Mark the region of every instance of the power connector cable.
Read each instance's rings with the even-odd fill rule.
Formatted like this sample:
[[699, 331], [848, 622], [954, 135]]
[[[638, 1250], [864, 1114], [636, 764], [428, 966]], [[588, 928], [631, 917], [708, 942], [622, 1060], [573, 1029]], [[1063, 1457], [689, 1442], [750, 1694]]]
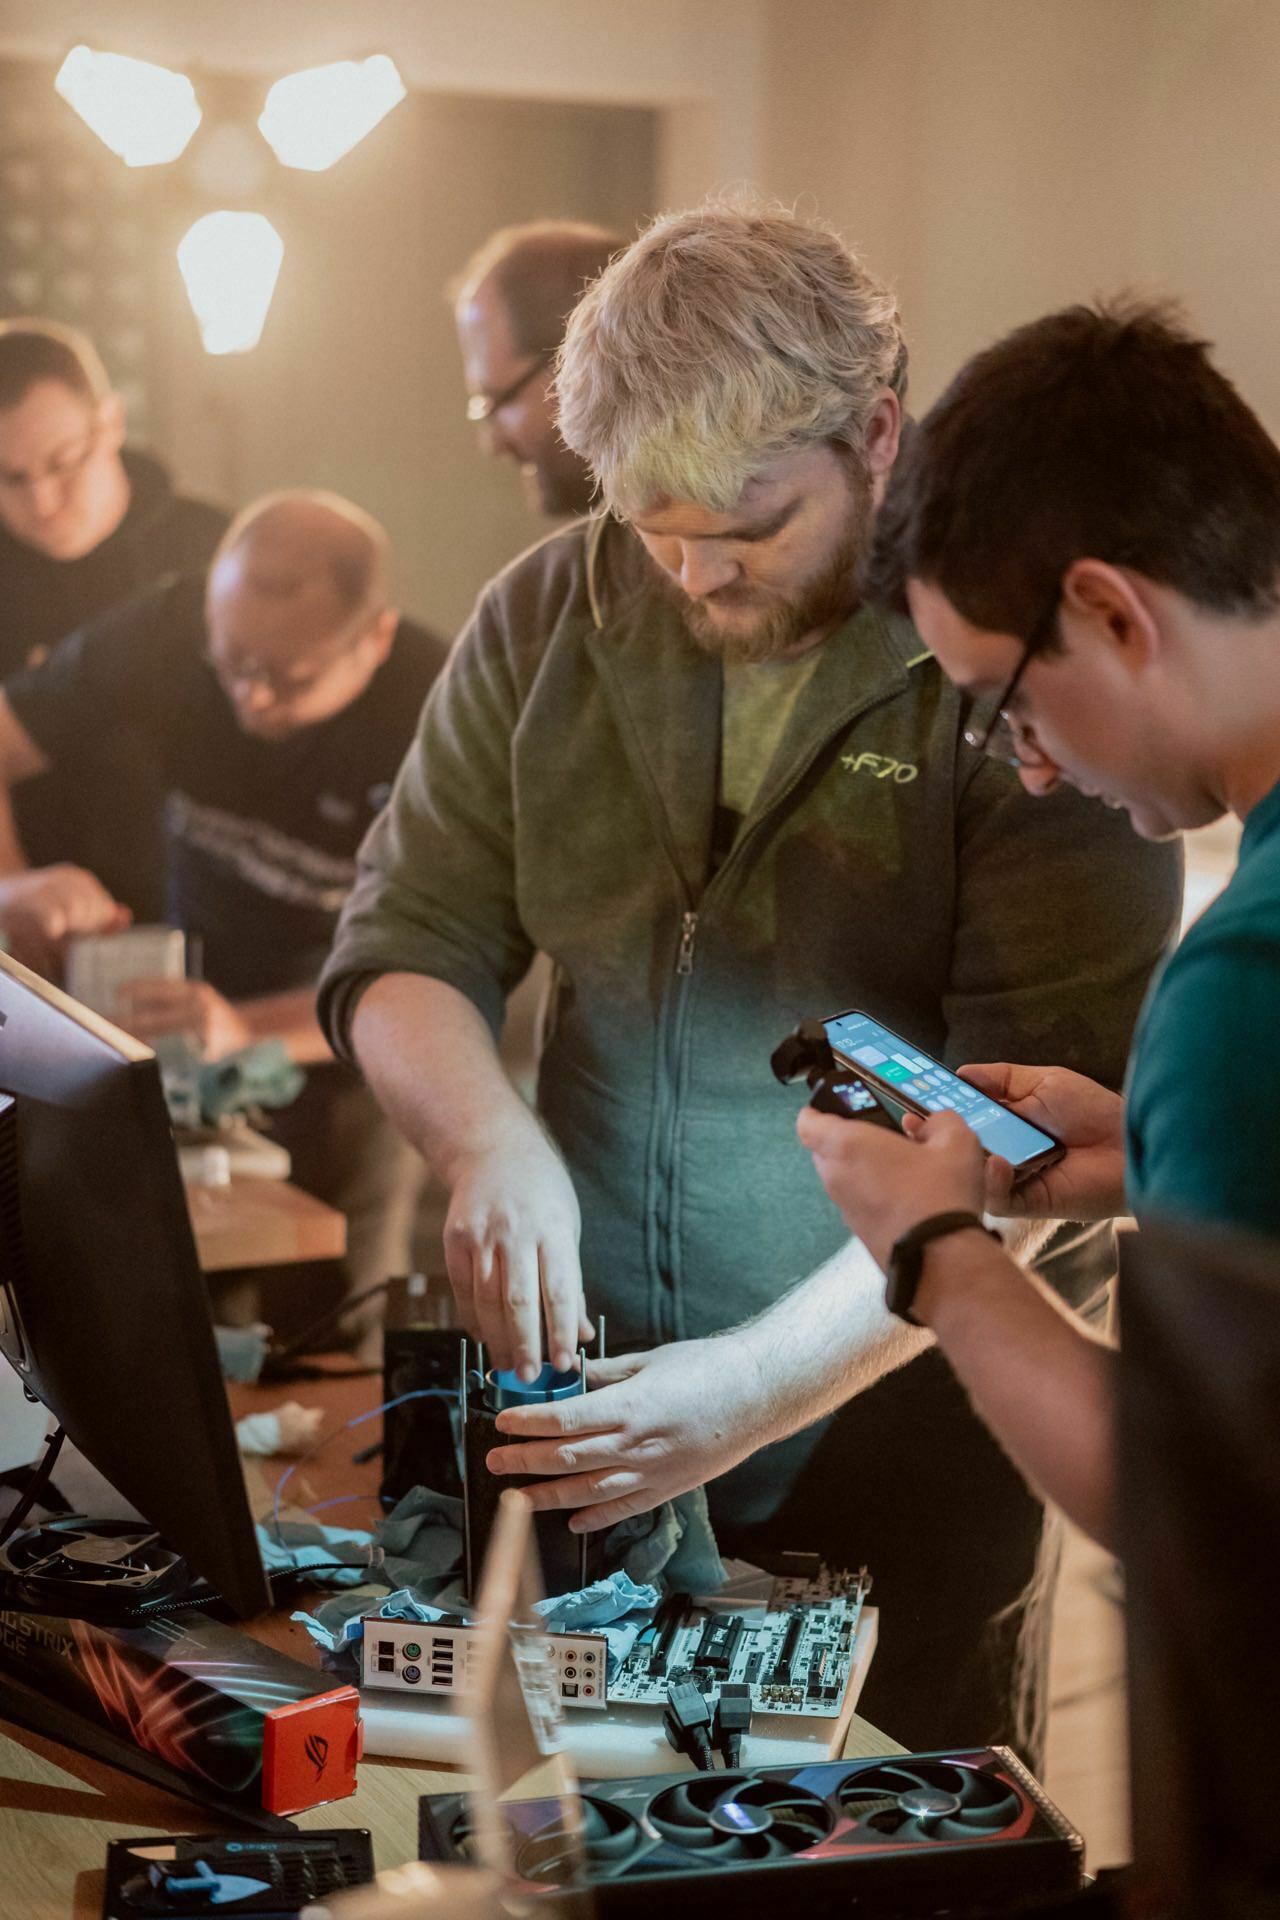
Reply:
[[673, 1680], [668, 1685], [667, 1693], [668, 1703], [663, 1715], [663, 1729], [668, 1742], [674, 1750], [688, 1757], [699, 1770], [710, 1771], [714, 1765], [710, 1741], [711, 1711], [707, 1701], [697, 1686], [690, 1680]]
[[741, 1748], [743, 1736], [749, 1731], [752, 1718], [751, 1688], [744, 1682], [721, 1683], [715, 1708], [712, 1739], [726, 1769], [735, 1770], [741, 1765]]

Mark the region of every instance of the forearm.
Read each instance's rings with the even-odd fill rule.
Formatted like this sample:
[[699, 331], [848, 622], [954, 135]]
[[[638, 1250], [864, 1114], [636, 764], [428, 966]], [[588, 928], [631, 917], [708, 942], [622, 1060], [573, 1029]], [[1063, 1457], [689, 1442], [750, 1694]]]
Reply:
[[764, 1313], [731, 1334], [758, 1369], [764, 1396], [769, 1440], [777, 1440], [808, 1426], [912, 1359], [932, 1343], [932, 1334], [909, 1326], [885, 1309], [883, 1275], [862, 1242], [852, 1239], [815, 1272]]
[[[884, 1306], [884, 1275], [860, 1240], [852, 1239], [810, 1277], [733, 1335], [759, 1368], [766, 1397], [770, 1439], [780, 1439], [814, 1422], [917, 1356], [933, 1343], [931, 1333], [905, 1324]], [[1029, 1259], [1054, 1231], [1054, 1222], [1002, 1222], [1017, 1256]]]
[[452, 1188], [461, 1165], [471, 1156], [489, 1152], [504, 1140], [527, 1143], [532, 1136], [545, 1143], [541, 1127], [502, 1069], [490, 1028], [471, 1001], [448, 983], [419, 974], [390, 973], [374, 981], [361, 996], [352, 1019], [352, 1044], [361, 1068], [386, 1112], [439, 1178]]
[[9, 876], [26, 872], [28, 868], [28, 862], [19, 838], [14, 818], [10, 791], [7, 785], [0, 784], [0, 876]]
[[252, 1042], [279, 1040], [297, 1064], [304, 1066], [318, 1064], [332, 1059], [332, 1053], [315, 1013], [315, 996], [312, 987], [282, 993], [259, 996], [236, 1002], [236, 1009], [248, 1027]]
[[916, 1306], [969, 1395], [974, 1408], [1027, 1480], [1086, 1532], [1105, 1545], [1113, 1544], [1114, 1400], [1117, 1357], [1113, 1349], [1089, 1331], [1033, 1273], [1024, 1271], [975, 1232], [952, 1235], [928, 1247]]

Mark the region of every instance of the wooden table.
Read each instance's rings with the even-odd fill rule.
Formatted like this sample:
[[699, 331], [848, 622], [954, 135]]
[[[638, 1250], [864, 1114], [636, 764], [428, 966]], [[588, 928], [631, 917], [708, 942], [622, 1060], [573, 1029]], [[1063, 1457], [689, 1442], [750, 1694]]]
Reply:
[[202, 1270], [207, 1274], [241, 1268], [340, 1258], [346, 1250], [346, 1219], [340, 1212], [285, 1181], [240, 1174], [221, 1186], [186, 1185], [187, 1202]]
[[[218, 1825], [197, 1807], [22, 1730], [0, 1730], [0, 1920], [99, 1920], [104, 1892], [103, 1864], [108, 1840], [126, 1835], [215, 1831]], [[358, 1498], [332, 1511], [334, 1520], [356, 1526], [372, 1524], [379, 1463], [353, 1464], [351, 1456], [374, 1437], [374, 1423], [345, 1433], [342, 1422], [379, 1401], [378, 1379], [303, 1382], [291, 1389], [233, 1386], [229, 1390], [234, 1417], [268, 1409], [287, 1397], [326, 1408], [325, 1431], [337, 1435], [323, 1452], [292, 1473], [287, 1499], [300, 1508], [348, 1492]], [[362, 1826], [370, 1829], [379, 1870], [417, 1858], [417, 1801], [424, 1792], [457, 1790], [464, 1776], [439, 1766], [374, 1757], [361, 1762], [356, 1795], [298, 1816], [301, 1827]], [[313, 1642], [283, 1609], [249, 1624], [250, 1633], [309, 1664], [317, 1664]], [[285, 1462], [259, 1459], [244, 1462], [251, 1501], [256, 1513], [267, 1512]], [[855, 1756], [900, 1753], [904, 1749], [855, 1715], [844, 1751]], [[299, 1604], [313, 1606], [319, 1596], [303, 1595]]]

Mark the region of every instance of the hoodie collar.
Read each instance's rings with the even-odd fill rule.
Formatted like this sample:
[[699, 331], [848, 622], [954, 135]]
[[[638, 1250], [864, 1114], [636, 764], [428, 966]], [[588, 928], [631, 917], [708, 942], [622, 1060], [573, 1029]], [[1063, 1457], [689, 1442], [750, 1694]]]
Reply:
[[[699, 897], [708, 872], [719, 772], [723, 679], [719, 662], [693, 642], [676, 607], [656, 585], [647, 555], [637, 537], [606, 514], [592, 521], [587, 534], [587, 582], [592, 624], [587, 644], [609, 694], [628, 757], [648, 795], [656, 822], [690, 899]], [[796, 781], [824, 746], [863, 712], [907, 688], [910, 669], [928, 658], [911, 624], [864, 607], [823, 642], [820, 659], [799, 698], [750, 817], [769, 810]]]

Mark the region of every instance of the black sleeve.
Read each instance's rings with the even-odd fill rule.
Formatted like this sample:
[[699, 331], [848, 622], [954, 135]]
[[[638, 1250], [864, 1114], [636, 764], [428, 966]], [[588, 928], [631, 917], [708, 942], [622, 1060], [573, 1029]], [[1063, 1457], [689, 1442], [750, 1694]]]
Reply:
[[90, 621], [59, 642], [41, 665], [13, 675], [2, 686], [16, 717], [53, 766], [68, 763], [98, 746], [109, 733], [125, 731], [163, 748], [172, 730], [168, 723], [184, 690], [183, 662], [199, 657], [199, 640], [188, 633], [191, 596], [186, 582], [166, 582]]

